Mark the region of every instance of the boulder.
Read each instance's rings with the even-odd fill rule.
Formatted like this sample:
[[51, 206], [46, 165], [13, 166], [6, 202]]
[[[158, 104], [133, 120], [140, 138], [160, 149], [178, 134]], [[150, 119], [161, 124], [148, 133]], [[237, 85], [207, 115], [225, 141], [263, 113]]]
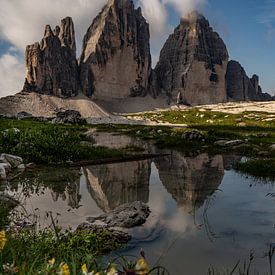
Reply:
[[67, 17], [61, 21], [61, 25], [52, 30], [48, 24], [45, 28], [44, 36], [41, 42], [27, 46], [25, 55], [26, 61], [26, 76], [23, 91], [30, 92], [38, 92], [44, 94], [66, 97], [75, 96], [81, 88], [79, 88], [78, 71], [78, 66], [76, 56], [76, 49], [74, 27], [73, 20], [69, 17]]
[[82, 118], [80, 113], [78, 111], [72, 110], [65, 110], [67, 111], [63, 111], [57, 112], [56, 116], [52, 121], [52, 123], [59, 124], [86, 124], [87, 122], [86, 120]]
[[23, 159], [20, 157], [8, 154], [1, 154], [0, 159], [1, 161], [2, 159], [2, 162], [8, 163], [10, 164], [12, 168], [16, 168], [20, 165], [23, 164]]
[[132, 96], [145, 96], [148, 89], [149, 78], [151, 71], [151, 60], [149, 40], [149, 26], [145, 19], [142, 15], [141, 8], [135, 9], [133, 1], [127, 0], [109, 0], [100, 13], [93, 21], [92, 25], [88, 29], [83, 42], [83, 49], [80, 61], [80, 78], [83, 91], [85, 94], [94, 98], [109, 101], [116, 99], [123, 99]]
[[23, 119], [29, 118], [33, 118], [33, 115], [27, 112], [21, 111], [23, 112], [19, 112], [16, 117], [20, 120]]
[[87, 218], [87, 221], [91, 224], [98, 224], [103, 225], [108, 228], [116, 227], [125, 228], [130, 228], [144, 224], [146, 220], [150, 214], [150, 210], [148, 206], [144, 203], [138, 201], [131, 203], [122, 205], [111, 211], [105, 214], [99, 215], [101, 216]]
[[217, 33], [213, 31], [207, 19], [202, 15], [196, 12], [192, 12], [182, 19], [179, 25], [169, 37], [166, 42], [161, 51], [159, 61], [154, 71], [157, 78], [157, 83], [162, 93], [167, 95], [170, 99], [171, 103], [182, 103], [190, 105], [209, 104], [224, 102], [226, 101], [225, 76], [227, 67], [228, 57], [228, 53], [225, 45], [223, 41]]
[[7, 176], [7, 175], [4, 163], [0, 163], [0, 179], [2, 180], [6, 180]]

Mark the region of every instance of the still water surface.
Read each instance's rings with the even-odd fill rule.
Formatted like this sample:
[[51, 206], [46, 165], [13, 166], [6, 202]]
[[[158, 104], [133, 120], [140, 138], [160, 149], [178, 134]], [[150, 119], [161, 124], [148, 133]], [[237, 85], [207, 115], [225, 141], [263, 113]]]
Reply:
[[[270, 246], [275, 243], [275, 200], [266, 194], [275, 193], [273, 183], [257, 181], [246, 177], [231, 170], [232, 163], [241, 157], [220, 155], [212, 156], [205, 153], [194, 156], [186, 156], [183, 152], [171, 151], [169, 156], [149, 160], [84, 167], [80, 170], [63, 170], [51, 168], [38, 169], [32, 174], [25, 174], [18, 181], [9, 183], [5, 188], [7, 192], [20, 196], [21, 200], [27, 213], [36, 215], [41, 226], [47, 226], [50, 222], [46, 217], [45, 213], [49, 211], [59, 214], [58, 219], [59, 225], [65, 228], [70, 227], [74, 228], [79, 224], [85, 221], [87, 217], [108, 211], [124, 203], [138, 200], [148, 203], [152, 212], [147, 222], [142, 226], [131, 230], [135, 237], [122, 253], [138, 255], [141, 248], [143, 248], [151, 265], [157, 264], [165, 266], [172, 275], [187, 274], [206, 274], [209, 267], [213, 266], [221, 271], [230, 270], [240, 259], [242, 264], [249, 259], [250, 251], [253, 251], [255, 258], [252, 265], [252, 273], [256, 270], [264, 274], [268, 274], [268, 258], [264, 257]], [[123, 144], [121, 137], [115, 137], [111, 140], [107, 137], [100, 138], [101, 142], [105, 142], [116, 146], [115, 139], [119, 144]], [[157, 152], [151, 145], [143, 143], [143, 147], [152, 152]]]

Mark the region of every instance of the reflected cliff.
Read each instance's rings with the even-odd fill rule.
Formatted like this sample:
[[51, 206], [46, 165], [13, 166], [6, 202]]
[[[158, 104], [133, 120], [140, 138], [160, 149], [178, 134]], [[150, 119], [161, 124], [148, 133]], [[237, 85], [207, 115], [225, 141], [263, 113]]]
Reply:
[[97, 165], [83, 168], [84, 175], [86, 178], [87, 184], [87, 188], [92, 197], [103, 211], [108, 211], [113, 209], [122, 204], [137, 201], [141, 201], [147, 203], [149, 199], [149, 183], [151, 171], [151, 160], [146, 160], [144, 161], [140, 161], [123, 163], [119, 163], [103, 165]]
[[206, 199], [216, 191], [221, 183], [224, 175], [223, 157], [221, 155], [211, 156], [207, 154], [202, 154], [195, 157], [185, 157], [181, 152], [172, 152], [171, 156], [170, 156], [155, 160], [156, 166], [159, 172], [159, 176], [162, 183], [176, 201], [179, 207], [188, 212], [197, 209], [203, 205]]
[[81, 196], [80, 193], [80, 174], [78, 169], [72, 169], [60, 168], [56, 169], [48, 167], [44, 167], [42, 168], [38, 168], [34, 171], [30, 171], [24, 174], [15, 180], [11, 182], [9, 188], [11, 192], [15, 193], [20, 191], [26, 199], [34, 195], [40, 196], [44, 194], [48, 190], [49, 190], [53, 201], [56, 202], [59, 200], [65, 201], [67, 205], [73, 209], [76, 209], [80, 207]]

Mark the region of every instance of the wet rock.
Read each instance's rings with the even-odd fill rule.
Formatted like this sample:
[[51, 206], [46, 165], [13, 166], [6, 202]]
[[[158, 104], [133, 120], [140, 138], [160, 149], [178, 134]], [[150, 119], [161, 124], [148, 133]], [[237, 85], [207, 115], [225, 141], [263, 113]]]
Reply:
[[72, 110], [67, 110], [65, 111], [61, 111], [56, 114], [56, 119], [55, 117], [52, 121], [52, 123], [59, 124], [86, 124], [87, 122], [86, 120], [82, 118], [80, 113], [78, 111]]
[[159, 61], [154, 71], [157, 76], [157, 82], [162, 93], [168, 95], [172, 103], [181, 103], [189, 105], [208, 104], [217, 103], [226, 101], [225, 77], [228, 59], [228, 53], [225, 45], [223, 41], [217, 33], [213, 31], [207, 19], [203, 15], [193, 12], [181, 19], [180, 25], [175, 29], [173, 34], [170, 35], [161, 51]]
[[80, 61], [80, 76], [83, 92], [87, 95], [97, 99], [106, 100], [121, 99], [129, 97], [142, 96], [146, 95], [148, 88], [149, 77], [151, 72], [151, 59], [149, 41], [149, 26], [145, 19], [142, 15], [141, 8], [135, 9], [133, 1], [127, 0], [109, 0], [100, 13], [94, 20], [92, 24], [87, 31], [83, 43], [83, 50]]
[[150, 210], [148, 206], [144, 203], [138, 201], [131, 203], [122, 205], [113, 210], [108, 213], [101, 215], [97, 217], [93, 217], [87, 218], [87, 221], [91, 224], [100, 224], [106, 226], [107, 228], [114, 227], [126, 228], [130, 228], [144, 224], [146, 220], [150, 214]]
[[20, 165], [23, 164], [23, 159], [20, 157], [8, 154], [1, 154], [1, 157], [0, 158], [2, 161], [10, 164], [12, 168], [16, 168]]
[[119, 243], [124, 244], [128, 243], [131, 239], [131, 237], [128, 233], [115, 228], [110, 228], [106, 226], [102, 225], [98, 225], [86, 223], [82, 223], [84, 224], [79, 225], [77, 229], [77, 231], [87, 231], [98, 234], [106, 232], [110, 234], [111, 238], [115, 240], [115, 241]]

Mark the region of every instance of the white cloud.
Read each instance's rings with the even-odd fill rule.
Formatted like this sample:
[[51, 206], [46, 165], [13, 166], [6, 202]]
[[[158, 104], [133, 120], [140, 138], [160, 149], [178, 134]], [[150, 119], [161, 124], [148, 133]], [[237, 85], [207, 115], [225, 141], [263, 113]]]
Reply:
[[164, 4], [166, 4], [171, 5], [180, 16], [182, 16], [189, 12], [193, 11], [194, 9], [198, 9], [207, 2], [205, 1], [207, 0], [163, 0]]
[[25, 49], [26, 45], [31, 44], [36, 41], [40, 41], [46, 24], [50, 24], [54, 27], [60, 24], [61, 19], [67, 16], [71, 16], [74, 20], [78, 45], [81, 44], [82, 38], [88, 27], [95, 16], [106, 2], [106, 0], [38, 0], [40, 1], [32, 0], [0, 0], [0, 23], [1, 37], [8, 41], [23, 52]]
[[13, 53], [9, 53], [2, 55], [0, 58], [0, 74], [1, 78], [0, 83], [0, 97], [6, 96], [12, 94], [14, 94], [21, 90], [23, 86], [24, 74], [24, 66], [22, 60], [16, 56], [12, 54], [15, 54]]

